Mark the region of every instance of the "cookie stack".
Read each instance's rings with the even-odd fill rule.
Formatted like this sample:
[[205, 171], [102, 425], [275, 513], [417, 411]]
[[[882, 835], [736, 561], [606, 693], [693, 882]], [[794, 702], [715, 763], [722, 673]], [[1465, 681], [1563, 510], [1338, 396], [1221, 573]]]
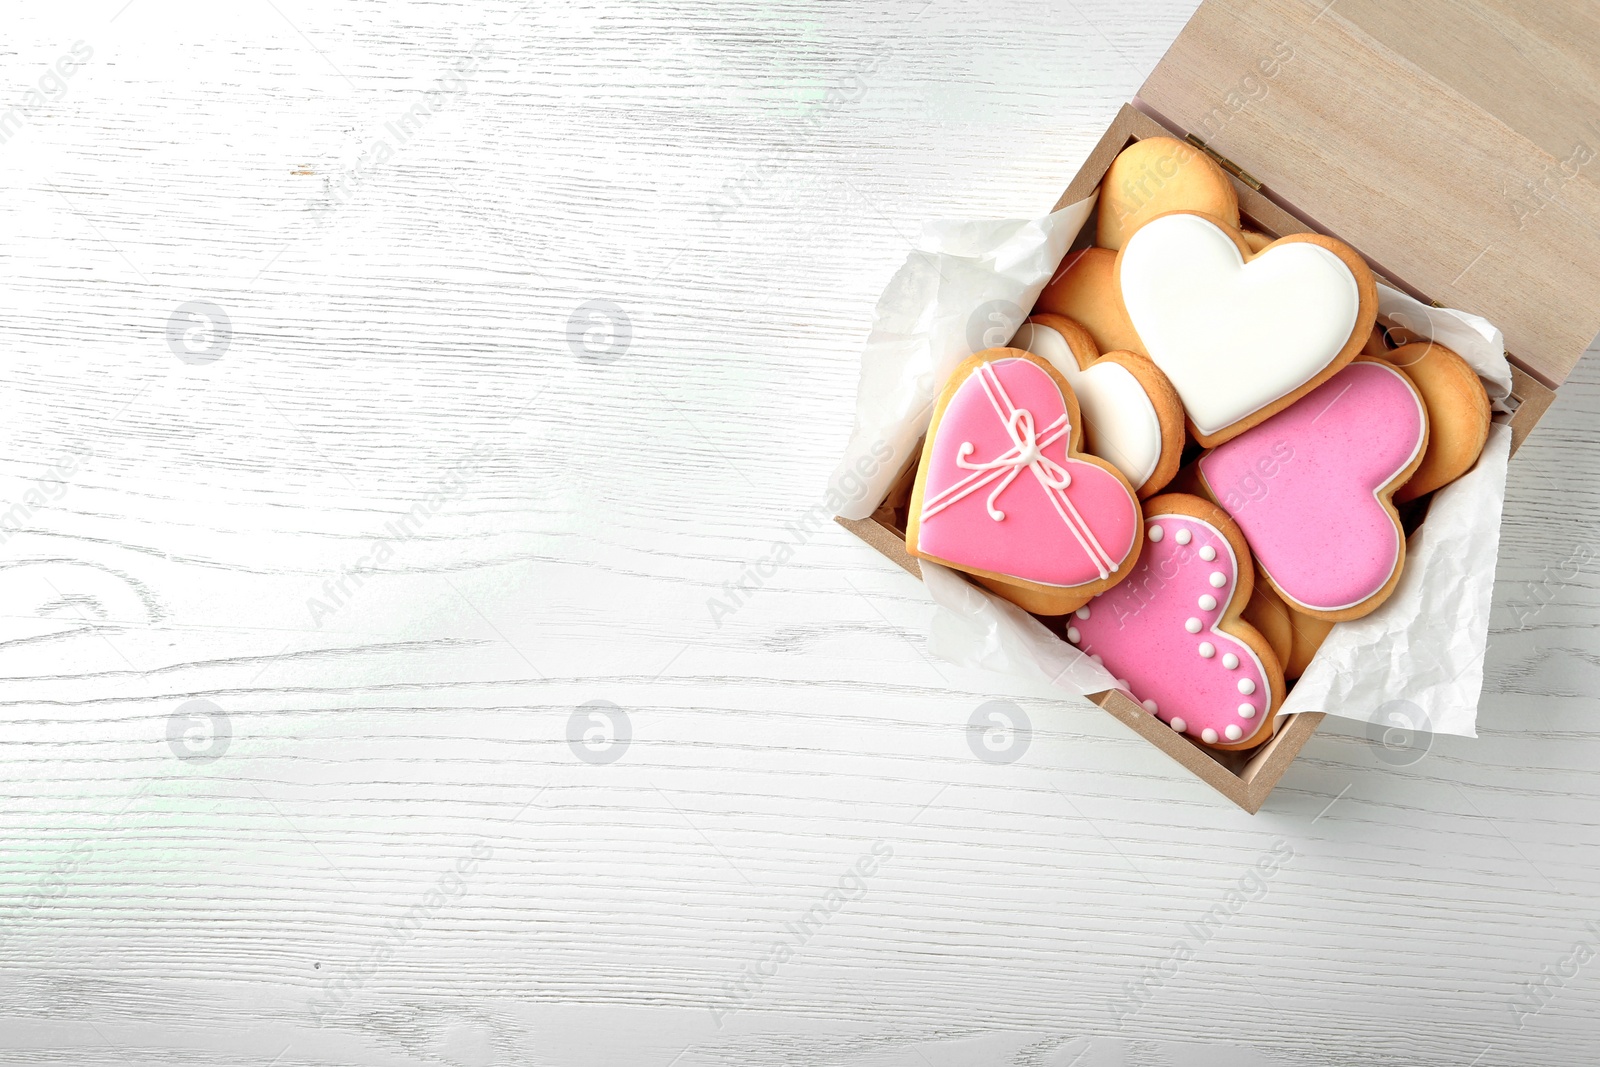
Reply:
[[979, 352], [956, 369], [936, 405], [910, 504], [906, 544], [913, 555], [957, 569], [1035, 614], [1052, 618], [1066, 639], [1106, 667], [1135, 701], [1174, 729], [1219, 749], [1249, 749], [1271, 738], [1287, 686], [1304, 671], [1333, 623], [1370, 614], [1394, 591], [1405, 562], [1405, 531], [1396, 504], [1421, 498], [1471, 469], [1487, 438], [1491, 408], [1471, 366], [1443, 346], [1378, 326], [1376, 282], [1360, 255], [1337, 240], [1309, 233], [1273, 238], [1242, 228], [1234, 186], [1212, 159], [1181, 141], [1152, 137], [1125, 148], [1105, 175], [1098, 203], [1096, 245], [1069, 255], [1008, 347]]

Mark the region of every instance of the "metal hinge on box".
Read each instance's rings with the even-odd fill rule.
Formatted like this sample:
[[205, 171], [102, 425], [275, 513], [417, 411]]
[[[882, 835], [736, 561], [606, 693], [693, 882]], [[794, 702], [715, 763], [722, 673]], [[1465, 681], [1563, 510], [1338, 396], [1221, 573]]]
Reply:
[[1243, 182], [1253, 190], [1259, 192], [1262, 187], [1262, 183], [1232, 161], [1212, 149], [1200, 138], [1194, 134], [1190, 133], [1185, 136], [1186, 141], [1203, 151], [1226, 171]]

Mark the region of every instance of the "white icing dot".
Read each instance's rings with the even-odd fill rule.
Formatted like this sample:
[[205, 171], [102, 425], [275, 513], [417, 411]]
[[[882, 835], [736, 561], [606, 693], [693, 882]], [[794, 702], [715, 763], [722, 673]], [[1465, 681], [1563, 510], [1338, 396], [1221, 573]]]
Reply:
[[1187, 529], [1180, 529], [1174, 536], [1175, 542], [1180, 545], [1185, 545], [1189, 544], [1192, 538], [1191, 532]]
[[1254, 717], [1256, 713], [1256, 709], [1254, 705], [1247, 702], [1238, 706], [1238, 714], [1243, 718], [1249, 719]]
[[1205, 728], [1201, 734], [1202, 740], [1208, 743], [1214, 743], [1218, 740], [1218, 736], [1215, 730], [1210, 728]]
[[1210, 642], [1202, 642], [1198, 649], [1199, 654], [1202, 658], [1211, 659], [1215, 654], [1215, 648]]
[[1081, 620], [1086, 620], [1090, 618], [1091, 614], [1089, 607], [1087, 606], [1080, 607], [1075, 613], [1076, 617]]
[[1229, 741], [1238, 741], [1242, 735], [1242, 729], [1236, 724], [1229, 724], [1225, 730], [1225, 735]]
[[1128, 680], [1124, 678], [1120, 678], [1116, 680], [1120, 687], [1126, 690], [1131, 688]]
[[1191, 617], [1185, 621], [1185, 629], [1190, 633], [1198, 633], [1202, 626], [1201, 620], [1195, 617]]
[[1211, 573], [1209, 580], [1210, 585], [1215, 588], [1221, 588], [1227, 584], [1227, 576], [1222, 572], [1219, 571]]
[[1070, 643], [1077, 644], [1081, 638], [1081, 632], [1075, 627], [1069, 627], [1067, 631], [1067, 638]]
[[1199, 555], [1201, 559], [1207, 562], [1215, 560], [1217, 554], [1214, 547], [1209, 545], [1202, 547], [1199, 551]]
[[1145, 699], [1142, 703], [1142, 705], [1147, 712], [1154, 714], [1158, 711], [1158, 706], [1157, 702], [1151, 699]]
[[1181, 734], [1186, 732], [1187, 725], [1185, 720], [1180, 717], [1173, 717], [1169, 723], [1170, 727], [1175, 731]]
[[1164, 535], [1164, 529], [1159, 525], [1152, 523], [1148, 529], [1148, 537], [1151, 542], [1160, 542]]
[[1238, 657], [1231, 653], [1224, 654], [1222, 662], [1225, 668], [1229, 670], [1235, 670], [1239, 665]]
[[1250, 678], [1241, 678], [1238, 683], [1237, 687], [1239, 692], [1244, 695], [1250, 695], [1254, 693], [1256, 688], [1255, 683]]
[[1214, 596], [1207, 594], [1200, 597], [1198, 603], [1199, 607], [1203, 610], [1208, 611], [1214, 610], [1218, 604]]
[[1091, 661], [1099, 664], [1103, 663], [1102, 657], [1098, 653], [1090, 656]]

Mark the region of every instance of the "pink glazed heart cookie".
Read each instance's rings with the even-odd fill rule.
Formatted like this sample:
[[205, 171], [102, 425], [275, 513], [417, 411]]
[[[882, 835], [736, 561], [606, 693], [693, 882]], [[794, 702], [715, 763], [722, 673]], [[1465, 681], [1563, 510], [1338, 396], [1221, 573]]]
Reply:
[[1017, 349], [991, 349], [969, 358], [953, 373], [935, 409], [910, 503], [906, 539], [910, 554], [966, 572], [1031, 613], [1065, 615], [1123, 578], [1136, 562], [1140, 547], [1140, 509], [1131, 487], [1111, 463], [1081, 453], [1083, 439], [1078, 402], [1064, 378], [1045, 360]]
[[1239, 616], [1251, 598], [1253, 575], [1248, 549], [1238, 528], [1218, 506], [1188, 494], [1170, 493], [1147, 501], [1146, 543], [1139, 563], [1126, 581], [1093, 599], [1067, 620], [1067, 640], [1103, 664], [1146, 709], [1175, 730], [1221, 750], [1255, 747], [1271, 736], [1285, 687], [1281, 666], [1266, 639]]
[[1428, 415], [1418, 392], [1404, 372], [1383, 361], [1363, 356], [1292, 406], [1199, 458], [1200, 487], [1237, 522], [1255, 555], [1261, 574], [1295, 611], [1333, 622], [1359, 618], [1376, 609], [1393, 591], [1403, 567], [1406, 543], [1392, 496], [1420, 465], [1428, 439]]

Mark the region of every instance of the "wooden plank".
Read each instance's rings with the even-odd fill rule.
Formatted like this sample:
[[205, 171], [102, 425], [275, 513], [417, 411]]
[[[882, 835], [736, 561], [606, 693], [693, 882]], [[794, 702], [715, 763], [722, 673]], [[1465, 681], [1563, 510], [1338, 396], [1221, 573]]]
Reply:
[[1512, 400], [1517, 405], [1509, 424], [1512, 430], [1511, 456], [1515, 454], [1555, 400], [1556, 393], [1528, 374], [1513, 365], [1512, 372]]
[[1583, 43], [1596, 35], [1594, 14], [1573, 0], [1426, 0], [1389, 11], [1372, 0], [1328, 5], [1297, 0], [1207, 0], [1141, 89], [1139, 98], [1176, 129], [1197, 135], [1260, 180], [1273, 198], [1362, 250], [1383, 271], [1443, 304], [1483, 315], [1504, 329], [1508, 348], [1549, 385], [1563, 381], [1600, 328], [1600, 120], [1600, 82]]

